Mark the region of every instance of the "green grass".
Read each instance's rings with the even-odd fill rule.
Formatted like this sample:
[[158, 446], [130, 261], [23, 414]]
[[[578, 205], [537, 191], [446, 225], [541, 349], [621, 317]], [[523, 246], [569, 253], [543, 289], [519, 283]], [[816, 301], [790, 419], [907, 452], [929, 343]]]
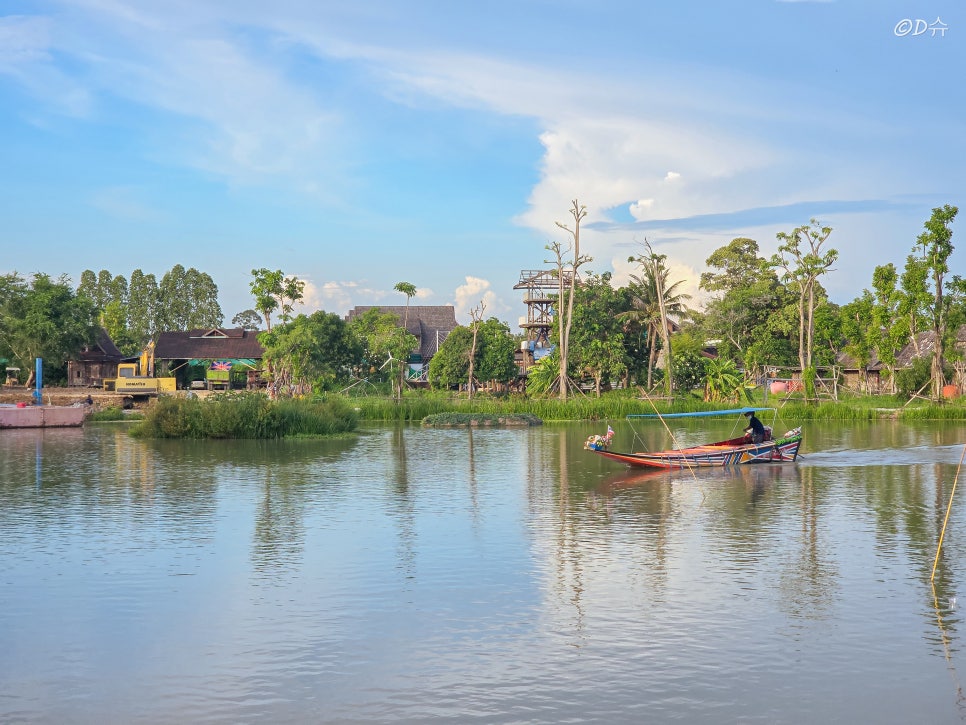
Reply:
[[127, 412], [118, 406], [114, 406], [93, 412], [87, 419], [92, 422], [114, 422], [121, 421], [132, 422], [142, 420], [144, 415], [138, 412]]
[[[449, 413], [503, 416], [520, 413], [531, 414], [547, 422], [614, 420], [623, 418], [630, 414], [676, 413], [720, 410], [743, 407], [734, 403], [707, 403], [693, 396], [681, 397], [671, 400], [655, 399], [651, 401], [641, 399], [635, 391], [612, 391], [599, 398], [577, 395], [563, 402], [555, 398], [531, 398], [521, 395], [497, 397], [479, 395], [472, 400], [452, 395], [429, 391], [408, 391], [400, 401], [385, 397], [358, 397], [351, 400], [361, 419], [375, 421], [399, 421], [418, 422], [431, 415]], [[773, 395], [766, 401], [760, 393], [747, 405], [755, 407], [777, 407], [784, 420], [865, 420], [888, 419], [913, 420], [966, 419], [966, 402], [958, 400], [939, 405], [917, 400], [906, 406], [894, 396], [854, 396], [839, 401], [823, 400], [816, 404], [808, 404], [800, 398], [785, 401]]]
[[204, 399], [164, 396], [148, 409], [144, 419], [130, 433], [136, 437], [155, 438], [223, 439], [230, 438], [266, 439], [307, 436], [329, 436], [355, 431], [359, 417], [344, 400], [332, 399], [324, 402], [292, 399], [271, 401], [264, 394], [246, 392], [215, 395]]

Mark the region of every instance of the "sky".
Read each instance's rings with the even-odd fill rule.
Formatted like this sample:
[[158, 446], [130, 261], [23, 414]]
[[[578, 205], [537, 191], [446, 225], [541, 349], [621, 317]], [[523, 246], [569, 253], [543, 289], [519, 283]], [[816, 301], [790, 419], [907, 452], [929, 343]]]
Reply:
[[[966, 204], [966, 5], [959, 0], [740, 0], [491, 0], [485, 4], [434, 0], [38, 0], [3, 0], [0, 11], [0, 273], [68, 275], [76, 285], [85, 269], [129, 276], [137, 268], [160, 277], [177, 263], [208, 273], [217, 284], [225, 321], [253, 305], [249, 287], [253, 268], [279, 269], [306, 282], [305, 313], [320, 309], [344, 316], [354, 305], [404, 305], [395, 284], [408, 281], [419, 290], [410, 304], [455, 305], [459, 322], [469, 324], [471, 309], [509, 323], [514, 333], [526, 312], [517, 283], [523, 270], [552, 269], [550, 244], [570, 245], [573, 200], [587, 208], [580, 235], [581, 252], [594, 258], [580, 271], [611, 272], [616, 285], [626, 284], [645, 241], [666, 258], [673, 277], [701, 303], [697, 282], [709, 255], [738, 236], [755, 238], [766, 258], [777, 250], [776, 234], [816, 221], [834, 228], [826, 246], [840, 251], [835, 268], [822, 280], [833, 301], [844, 304], [871, 286], [873, 267], [893, 261], [901, 269], [933, 207]], [[953, 236], [952, 273], [966, 274], [966, 228]]]

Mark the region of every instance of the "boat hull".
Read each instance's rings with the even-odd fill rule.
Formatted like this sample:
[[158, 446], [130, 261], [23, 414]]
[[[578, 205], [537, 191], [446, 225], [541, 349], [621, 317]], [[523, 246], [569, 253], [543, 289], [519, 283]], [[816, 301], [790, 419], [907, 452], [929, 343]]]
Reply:
[[76, 406], [34, 406], [18, 407], [14, 405], [0, 405], [0, 429], [10, 428], [78, 427], [83, 425], [88, 411], [84, 407]]
[[594, 450], [598, 455], [634, 467], [668, 469], [680, 469], [700, 467], [721, 467], [743, 465], [789, 463], [794, 462], [797, 458], [803, 435], [797, 432], [778, 440], [771, 440], [760, 443], [738, 443], [734, 441], [727, 441], [688, 448], [650, 453], [623, 453], [606, 450]]

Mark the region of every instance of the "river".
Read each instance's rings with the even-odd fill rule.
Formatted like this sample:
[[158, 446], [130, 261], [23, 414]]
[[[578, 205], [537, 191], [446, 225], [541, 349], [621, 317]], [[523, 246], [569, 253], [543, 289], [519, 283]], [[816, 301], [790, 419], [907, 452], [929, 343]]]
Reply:
[[[929, 577], [966, 438], [966, 423], [808, 423], [798, 464], [653, 474], [627, 470], [582, 449], [584, 439], [607, 425], [586, 423], [506, 430], [434, 430], [413, 426], [367, 425], [357, 438], [328, 441], [139, 441], [121, 424], [89, 424], [82, 429], [0, 431], [0, 722], [613, 723], [948, 723], [966, 721], [961, 611], [957, 604], [966, 580], [966, 490], [957, 488], [933, 586]], [[678, 421], [669, 429], [680, 445], [730, 435], [736, 422]], [[636, 433], [622, 420], [614, 448], [663, 447], [669, 433], [653, 422]]]

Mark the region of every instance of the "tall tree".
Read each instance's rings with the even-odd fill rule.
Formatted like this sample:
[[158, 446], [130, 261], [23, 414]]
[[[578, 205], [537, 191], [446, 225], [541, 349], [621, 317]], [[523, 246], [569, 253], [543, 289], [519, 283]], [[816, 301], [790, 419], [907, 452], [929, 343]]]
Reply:
[[[417, 338], [398, 325], [398, 318], [395, 314], [383, 312], [376, 308], [366, 310], [363, 315], [353, 318], [349, 324], [353, 333], [363, 346], [363, 354], [364, 366], [368, 374], [381, 380], [392, 381], [396, 380], [396, 368], [390, 361], [405, 359], [418, 343]], [[383, 372], [386, 368], [390, 369], [392, 377]]]
[[264, 316], [267, 332], [272, 330], [271, 316], [273, 312], [278, 311], [280, 319], [284, 322], [289, 319], [296, 303], [302, 300], [304, 296], [305, 282], [294, 276], [286, 277], [281, 270], [270, 271], [266, 268], [252, 269], [253, 279], [250, 284], [250, 289], [255, 300], [255, 309]]
[[830, 248], [823, 253], [822, 249], [832, 232], [832, 227], [822, 226], [813, 218], [809, 224], [798, 227], [790, 233], [781, 232], [776, 235], [780, 243], [777, 254], [772, 257], [771, 266], [783, 269], [785, 280], [798, 294], [799, 335], [799, 360], [803, 373], [813, 367], [815, 312], [817, 301], [817, 280], [829, 271], [837, 259], [838, 251]]
[[137, 350], [143, 348], [159, 329], [157, 320], [158, 312], [159, 291], [157, 281], [154, 274], [146, 274], [139, 268], [131, 272], [128, 294], [127, 325], [130, 336], [137, 341]]
[[841, 310], [841, 332], [846, 341], [845, 350], [855, 360], [861, 375], [862, 385], [864, 392], [868, 392], [868, 369], [878, 336], [878, 332], [874, 325], [870, 324], [874, 318], [874, 298], [868, 290], [864, 290], [862, 295], [851, 302], [843, 306]]
[[35, 274], [29, 282], [15, 273], [0, 277], [0, 350], [17, 361], [22, 368], [31, 369], [36, 358], [44, 358], [46, 369], [53, 373], [52, 379], [63, 378], [66, 373], [66, 361], [85, 345], [93, 344], [96, 338], [97, 310], [88, 296], [75, 293], [66, 274], [55, 280], [45, 274]]
[[485, 302], [481, 300], [479, 306], [470, 310], [472, 322], [471, 324], [472, 338], [471, 345], [468, 356], [469, 361], [468, 374], [468, 398], [472, 400], [475, 386], [474, 371], [474, 367], [477, 350], [479, 328], [482, 321], [482, 315], [485, 309]]
[[899, 277], [895, 265], [889, 263], [875, 267], [873, 274], [872, 287], [872, 331], [874, 339], [873, 344], [879, 360], [885, 368], [891, 392], [895, 392], [895, 366], [898, 353], [909, 340], [908, 317], [901, 312], [902, 293], [898, 286]]
[[207, 273], [203, 273], [192, 267], [186, 270], [181, 264], [175, 266], [163, 276], [159, 286], [159, 302], [158, 319], [159, 329], [181, 331], [186, 331], [191, 329], [220, 327], [223, 320], [223, 314], [218, 301], [218, 289], [212, 278]]
[[927, 272], [932, 281], [932, 301], [928, 311], [934, 336], [934, 345], [931, 369], [933, 399], [942, 400], [942, 389], [945, 384], [944, 363], [948, 317], [953, 298], [948, 287], [950, 280], [946, 279], [949, 272], [948, 260], [953, 251], [951, 226], [958, 212], [958, 208], [947, 204], [942, 207], [933, 208], [931, 218], [924, 223], [925, 230], [918, 236], [917, 245], [923, 249], [922, 259]]
[[261, 318], [255, 310], [249, 309], [238, 313], [232, 318], [232, 324], [243, 329], [250, 331], [258, 331], [261, 322]]
[[572, 229], [564, 223], [555, 222], [556, 226], [567, 232], [571, 237], [571, 243], [565, 247], [560, 242], [553, 242], [545, 247], [554, 253], [558, 288], [556, 317], [558, 325], [557, 335], [558, 339], [557, 351], [559, 364], [558, 393], [561, 400], [566, 401], [570, 384], [569, 371], [569, 354], [570, 336], [573, 319], [574, 291], [578, 280], [578, 270], [584, 264], [592, 261], [592, 257], [580, 254], [580, 223], [587, 213], [586, 207], [580, 205], [574, 198], [570, 212], [575, 224]]
[[[403, 328], [408, 332], [408, 318], [409, 304], [411, 299], [417, 292], [417, 288], [413, 284], [402, 281], [394, 285], [394, 289], [406, 296], [406, 305], [403, 324]], [[400, 366], [398, 392], [399, 399], [401, 399], [405, 378], [405, 371], [408, 365], [408, 352], [406, 358], [401, 361]]]
[[713, 295], [706, 305], [701, 325], [707, 338], [718, 340], [718, 354], [743, 362], [748, 369], [760, 362], [755, 351], [783, 346], [785, 335], [776, 328], [774, 318], [786, 304], [787, 293], [767, 260], [759, 256], [759, 247], [757, 241], [746, 238], [735, 238], [727, 245], [716, 250], [707, 258], [706, 263], [711, 270], [701, 275], [700, 287]]
[[612, 287], [610, 272], [599, 275], [589, 273], [575, 291], [576, 300], [574, 316], [574, 327], [571, 339], [571, 366], [580, 370], [584, 376], [590, 376], [594, 379], [596, 396], [600, 396], [604, 381], [619, 379], [626, 371], [627, 367], [622, 320], [618, 316], [623, 310], [625, 297]]
[[659, 338], [666, 357], [665, 372], [665, 384], [668, 396], [673, 392], [673, 376], [671, 372], [673, 362], [669, 334], [669, 326], [672, 320], [680, 321], [689, 314], [686, 303], [690, 296], [680, 291], [681, 280], [671, 283], [669, 279], [669, 270], [666, 266], [666, 255], [656, 254], [650, 244], [645, 241], [643, 253], [628, 258], [628, 262], [636, 262], [641, 270], [641, 275], [631, 275], [632, 309], [617, 316], [624, 320], [647, 325], [650, 350], [648, 369], [647, 388], [652, 386], [652, 374], [659, 350], [657, 343]]
[[259, 340], [264, 347], [264, 359], [270, 372], [270, 386], [273, 397], [285, 397], [329, 390], [338, 382], [348, 378], [351, 370], [361, 362], [363, 348], [340, 315], [318, 311], [310, 315], [299, 315], [289, 322], [278, 325], [273, 330], [259, 334]]

